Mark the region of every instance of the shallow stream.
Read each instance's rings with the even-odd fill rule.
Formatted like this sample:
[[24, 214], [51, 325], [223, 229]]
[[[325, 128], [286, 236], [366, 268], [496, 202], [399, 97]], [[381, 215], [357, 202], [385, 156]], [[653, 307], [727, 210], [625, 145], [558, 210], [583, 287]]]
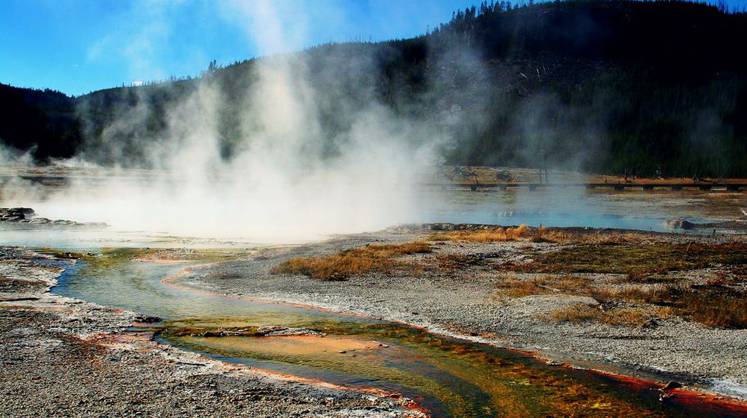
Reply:
[[[575, 415], [632, 416], [728, 416], [735, 414], [725, 404], [694, 402], [689, 398], [676, 396], [661, 402], [658, 390], [640, 381], [621, 379], [605, 374], [546, 364], [525, 354], [433, 334], [404, 325], [322, 311], [308, 307], [260, 302], [245, 298], [221, 295], [189, 287], [179, 280], [180, 272], [188, 268], [200, 268], [198, 259], [187, 262], [138, 261], [134, 252], [109, 251], [89, 258], [66, 270], [53, 292], [104, 305], [165, 318], [161, 341], [227, 361], [342, 385], [381, 389], [405, 394], [436, 416], [563, 416]], [[292, 336], [272, 335], [256, 336], [250, 331], [269, 326], [315, 331]], [[240, 330], [240, 335], [229, 335]]]

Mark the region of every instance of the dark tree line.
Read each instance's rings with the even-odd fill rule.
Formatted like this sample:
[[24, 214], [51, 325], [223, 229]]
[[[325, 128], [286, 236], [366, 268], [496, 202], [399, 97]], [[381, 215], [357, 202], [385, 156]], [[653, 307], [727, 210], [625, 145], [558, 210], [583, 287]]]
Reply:
[[79, 122], [75, 113], [75, 100], [59, 92], [51, 90], [39, 90], [15, 88], [4, 84], [0, 84], [0, 140], [8, 146], [21, 150], [32, 150], [34, 157], [38, 160], [44, 160], [50, 156], [69, 156], [74, 154], [82, 139]]

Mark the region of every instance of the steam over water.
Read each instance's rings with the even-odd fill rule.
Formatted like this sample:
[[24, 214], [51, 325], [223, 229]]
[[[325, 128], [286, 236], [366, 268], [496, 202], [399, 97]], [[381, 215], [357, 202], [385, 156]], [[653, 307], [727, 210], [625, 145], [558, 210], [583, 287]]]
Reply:
[[7, 225], [0, 230], [0, 238], [4, 243], [45, 247], [69, 247], [84, 248], [125, 246], [140, 247], [222, 247], [304, 242], [321, 239], [337, 232], [366, 232], [406, 223], [442, 222], [517, 225], [637, 229], [649, 231], [672, 231], [666, 221], [673, 218], [685, 218], [695, 222], [731, 220], [744, 204], [744, 196], [740, 193], [682, 191], [626, 192], [591, 191], [568, 189], [490, 191], [446, 190], [413, 182], [393, 183], [393, 191], [367, 190], [344, 184], [338, 190], [321, 191], [319, 196], [310, 196], [301, 189], [295, 197], [282, 190], [257, 196], [274, 200], [264, 201], [253, 200], [250, 194], [221, 195], [227, 187], [238, 187], [229, 178], [229, 185], [216, 184], [197, 193], [183, 195], [184, 182], [162, 176], [156, 183], [164, 189], [151, 186], [154, 174], [130, 170], [119, 176], [83, 175], [80, 171], [74, 176], [70, 187], [54, 188], [34, 186], [24, 180], [19, 187], [6, 186], [1, 206], [28, 206], [34, 208], [39, 216], [54, 219], [70, 219], [81, 222], [107, 222], [110, 226], [104, 229], [30, 229], [21, 225]]

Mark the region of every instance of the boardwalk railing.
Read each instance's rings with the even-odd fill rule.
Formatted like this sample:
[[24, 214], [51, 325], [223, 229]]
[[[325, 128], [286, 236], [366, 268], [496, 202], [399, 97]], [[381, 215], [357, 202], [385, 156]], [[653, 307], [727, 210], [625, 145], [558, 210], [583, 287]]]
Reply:
[[568, 188], [602, 189], [623, 190], [629, 189], [648, 190], [662, 189], [677, 190], [689, 189], [709, 191], [714, 190], [739, 191], [747, 190], [747, 181], [743, 182], [715, 183], [697, 182], [699, 183], [670, 183], [664, 182], [658, 183], [638, 183], [634, 182], [620, 183], [590, 182], [564, 183], [481, 183], [473, 182], [451, 183], [431, 183], [430, 186], [476, 190], [481, 189], [496, 189], [500, 190], [517, 189], [526, 189], [530, 190], [545, 189]]

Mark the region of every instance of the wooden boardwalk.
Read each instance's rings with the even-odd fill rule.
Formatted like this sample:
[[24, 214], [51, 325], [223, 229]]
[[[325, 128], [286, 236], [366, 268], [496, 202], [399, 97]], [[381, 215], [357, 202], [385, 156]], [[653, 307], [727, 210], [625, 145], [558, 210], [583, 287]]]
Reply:
[[595, 182], [559, 183], [471, 183], [471, 182], [440, 184], [429, 184], [432, 186], [438, 186], [450, 188], [467, 189], [473, 190], [488, 189], [498, 190], [521, 189], [535, 190], [544, 189], [581, 188], [592, 190], [595, 189], [608, 189], [621, 191], [630, 189], [639, 190], [683, 190], [687, 189], [691, 190], [714, 191], [747, 191], [747, 181], [742, 182], [714, 183], [708, 182], [694, 183], [640, 182], [615, 183]]

